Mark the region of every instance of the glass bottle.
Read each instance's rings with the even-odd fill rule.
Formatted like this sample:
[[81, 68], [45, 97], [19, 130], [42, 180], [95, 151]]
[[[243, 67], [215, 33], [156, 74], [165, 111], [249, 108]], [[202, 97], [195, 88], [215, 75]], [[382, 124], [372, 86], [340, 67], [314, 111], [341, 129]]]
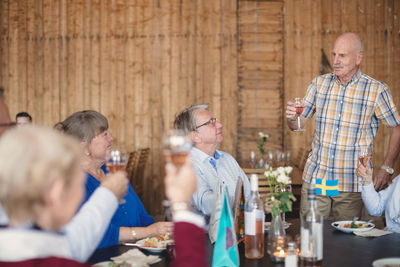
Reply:
[[295, 242], [289, 242], [287, 252], [285, 258], [285, 267], [297, 267], [297, 261], [298, 263], [297, 255], [296, 246]]
[[315, 191], [315, 187], [314, 184], [310, 184], [308, 191], [308, 209], [306, 213], [301, 216], [301, 233], [300, 254], [300, 258], [301, 266], [306, 267], [322, 266], [323, 254], [323, 216], [318, 212], [317, 207]]
[[263, 208], [263, 203], [259, 196], [258, 189], [258, 177], [256, 174], [252, 174], [250, 178], [251, 186], [251, 193], [250, 198], [246, 201], [245, 206], [245, 257], [251, 259], [258, 259], [264, 257], [264, 226], [265, 216]]

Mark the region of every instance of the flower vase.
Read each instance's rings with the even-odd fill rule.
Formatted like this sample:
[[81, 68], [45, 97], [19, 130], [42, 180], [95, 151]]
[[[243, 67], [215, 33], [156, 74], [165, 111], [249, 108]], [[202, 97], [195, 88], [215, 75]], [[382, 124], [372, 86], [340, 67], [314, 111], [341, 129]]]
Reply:
[[282, 220], [281, 214], [280, 212], [277, 216], [273, 216], [271, 222], [271, 224], [269, 228], [268, 235], [267, 252], [269, 255], [277, 249], [274, 247], [275, 243], [274, 241], [276, 240], [283, 239], [283, 241], [286, 237], [286, 233], [284, 228], [284, 224]]

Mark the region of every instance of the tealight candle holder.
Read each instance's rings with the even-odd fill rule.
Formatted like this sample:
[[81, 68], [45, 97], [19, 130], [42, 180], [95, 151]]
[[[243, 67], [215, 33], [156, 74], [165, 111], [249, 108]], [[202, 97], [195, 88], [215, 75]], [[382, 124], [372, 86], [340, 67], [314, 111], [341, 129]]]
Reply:
[[286, 250], [286, 242], [285, 237], [279, 236], [278, 236], [272, 241], [271, 252], [270, 257], [271, 255], [271, 260], [275, 262], [284, 262], [286, 255], [287, 251]]

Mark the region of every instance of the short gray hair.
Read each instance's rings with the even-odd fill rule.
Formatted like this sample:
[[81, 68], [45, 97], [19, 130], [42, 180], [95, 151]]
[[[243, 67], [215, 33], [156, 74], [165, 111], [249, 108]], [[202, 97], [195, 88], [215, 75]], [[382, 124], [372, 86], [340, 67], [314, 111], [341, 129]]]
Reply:
[[76, 179], [76, 173], [80, 168], [81, 149], [77, 141], [71, 137], [64, 135], [50, 128], [29, 125], [24, 127], [17, 127], [6, 132], [0, 139], [0, 202], [11, 221], [19, 223], [31, 222], [35, 222], [40, 215], [45, 204], [45, 199], [46, 193], [50, 186], [57, 180], [62, 179], [67, 187]]
[[198, 111], [201, 110], [208, 110], [209, 106], [208, 104], [200, 104], [196, 105], [193, 105], [183, 110], [177, 115], [176, 116], [174, 122], [174, 128], [177, 129], [182, 130], [185, 134], [189, 134], [192, 131], [196, 131], [196, 120], [195, 116]]
[[105, 116], [100, 113], [96, 111], [90, 110], [85, 110], [74, 113], [67, 118], [63, 121], [56, 124], [54, 127], [59, 130], [78, 139], [79, 141], [84, 142], [90, 143], [94, 137], [108, 129], [108, 121]]

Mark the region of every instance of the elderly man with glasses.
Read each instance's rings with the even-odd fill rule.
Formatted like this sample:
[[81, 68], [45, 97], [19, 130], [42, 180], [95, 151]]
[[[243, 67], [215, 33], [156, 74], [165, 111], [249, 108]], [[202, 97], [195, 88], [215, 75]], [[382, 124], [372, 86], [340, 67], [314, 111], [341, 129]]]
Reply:
[[219, 183], [227, 189], [230, 199], [230, 203], [232, 206], [235, 195], [236, 186], [239, 178], [243, 181], [245, 198], [247, 199], [250, 194], [250, 185], [247, 177], [235, 159], [230, 154], [216, 149], [223, 140], [222, 129], [222, 124], [215, 119], [208, 110], [208, 105], [203, 104], [189, 107], [180, 112], [176, 117], [174, 123], [174, 127], [183, 131], [189, 136], [194, 145], [190, 153], [190, 158], [193, 164], [197, 177], [198, 184], [197, 189], [192, 198], [192, 205], [205, 216], [207, 223], [214, 208], [216, 201], [218, 185]]

